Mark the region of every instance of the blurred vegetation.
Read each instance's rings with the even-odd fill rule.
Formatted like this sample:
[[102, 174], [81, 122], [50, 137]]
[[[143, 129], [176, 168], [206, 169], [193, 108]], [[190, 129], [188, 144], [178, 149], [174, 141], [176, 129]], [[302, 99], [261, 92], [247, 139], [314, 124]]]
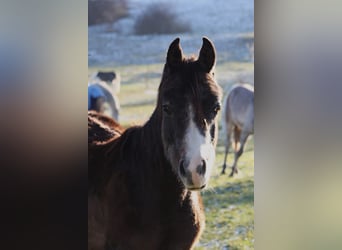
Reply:
[[121, 18], [126, 17], [128, 14], [128, 9], [127, 0], [88, 0], [88, 26], [97, 24], [110, 23], [114, 22]]
[[155, 3], [150, 5], [149, 5], [143, 13], [137, 17], [134, 28], [135, 34], [139, 35], [152, 34], [168, 34], [183, 33], [190, 32], [191, 28], [190, 24], [180, 21], [177, 16], [172, 10], [172, 6], [168, 4], [162, 3]]

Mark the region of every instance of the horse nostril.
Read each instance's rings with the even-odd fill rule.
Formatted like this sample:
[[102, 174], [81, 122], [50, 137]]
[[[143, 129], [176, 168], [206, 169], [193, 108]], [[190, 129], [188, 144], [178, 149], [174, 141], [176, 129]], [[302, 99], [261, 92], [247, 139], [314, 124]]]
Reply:
[[181, 175], [185, 176], [186, 175], [184, 167], [184, 161], [183, 159], [180, 163], [180, 171]]
[[206, 170], [206, 164], [205, 160], [202, 160], [202, 164], [201, 164], [197, 166], [197, 170], [198, 174], [203, 175], [205, 174]]

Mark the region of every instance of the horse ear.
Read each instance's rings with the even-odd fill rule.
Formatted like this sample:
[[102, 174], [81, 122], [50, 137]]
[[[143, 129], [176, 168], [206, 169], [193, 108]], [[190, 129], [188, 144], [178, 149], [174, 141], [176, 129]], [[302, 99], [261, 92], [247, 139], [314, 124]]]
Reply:
[[167, 59], [166, 61], [168, 65], [172, 67], [175, 66], [176, 66], [181, 63], [183, 59], [183, 55], [182, 50], [180, 44], [180, 38], [176, 38], [170, 45], [167, 54]]
[[203, 42], [202, 47], [200, 51], [198, 61], [199, 63], [205, 71], [209, 73], [213, 68], [215, 64], [216, 59], [216, 55], [215, 48], [213, 44], [208, 38], [204, 37], [203, 38]]

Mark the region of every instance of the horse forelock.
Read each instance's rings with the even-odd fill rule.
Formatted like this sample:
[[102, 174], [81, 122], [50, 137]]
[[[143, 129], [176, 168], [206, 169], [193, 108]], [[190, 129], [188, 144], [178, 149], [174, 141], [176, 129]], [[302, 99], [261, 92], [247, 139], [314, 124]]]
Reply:
[[173, 89], [177, 90], [186, 88], [191, 89], [194, 96], [199, 96], [197, 95], [201, 92], [197, 91], [204, 85], [208, 85], [211, 91], [212, 90], [218, 94], [221, 92], [220, 88], [216, 82], [213, 72], [207, 73], [203, 70], [196, 57], [192, 56], [193, 57], [184, 58], [180, 64], [176, 66], [170, 67], [165, 63], [161, 83], [159, 87], [159, 93], [166, 92]]
[[158, 103], [159, 107], [161, 105], [165, 97], [173, 100], [170, 101], [178, 102], [176, 100], [183, 101], [187, 99], [189, 105], [192, 104], [195, 113], [202, 114], [203, 110], [202, 99], [216, 99], [221, 103], [222, 93], [221, 87], [216, 82], [213, 72], [207, 73], [203, 71], [197, 60], [193, 57], [189, 58], [184, 58], [182, 62], [178, 67], [176, 71], [169, 70], [167, 64], [165, 66], [159, 90]]

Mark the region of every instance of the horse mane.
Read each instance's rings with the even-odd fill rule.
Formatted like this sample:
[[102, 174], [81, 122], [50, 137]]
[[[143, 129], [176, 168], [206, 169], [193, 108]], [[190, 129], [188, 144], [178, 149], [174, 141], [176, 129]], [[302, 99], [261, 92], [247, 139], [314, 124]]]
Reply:
[[89, 111], [88, 114], [88, 144], [100, 145], [116, 139], [121, 136], [124, 131], [124, 128], [114, 120], [111, 118], [95, 111]]
[[[136, 199], [142, 201], [145, 196], [143, 188], [152, 185], [149, 181], [151, 175], [159, 175], [166, 170], [169, 174], [173, 174], [170, 168], [157, 168], [169, 164], [164, 155], [161, 139], [161, 129], [158, 125], [160, 121], [158, 106], [149, 120], [142, 126], [134, 126], [127, 129], [123, 130], [121, 126], [112, 119], [105, 116], [96, 114], [96, 117], [92, 118], [92, 113], [88, 119], [88, 135], [89, 139], [88, 146], [91, 149], [88, 156], [89, 166], [107, 166], [102, 168], [100, 167], [89, 168], [89, 189], [95, 191], [105, 186], [113, 172], [127, 174], [134, 177], [135, 183], [130, 184]], [[106, 158], [98, 157], [105, 152]], [[96, 164], [99, 160], [103, 164]], [[111, 157], [115, 154], [115, 158]], [[110, 123], [105, 124], [107, 121]]]

